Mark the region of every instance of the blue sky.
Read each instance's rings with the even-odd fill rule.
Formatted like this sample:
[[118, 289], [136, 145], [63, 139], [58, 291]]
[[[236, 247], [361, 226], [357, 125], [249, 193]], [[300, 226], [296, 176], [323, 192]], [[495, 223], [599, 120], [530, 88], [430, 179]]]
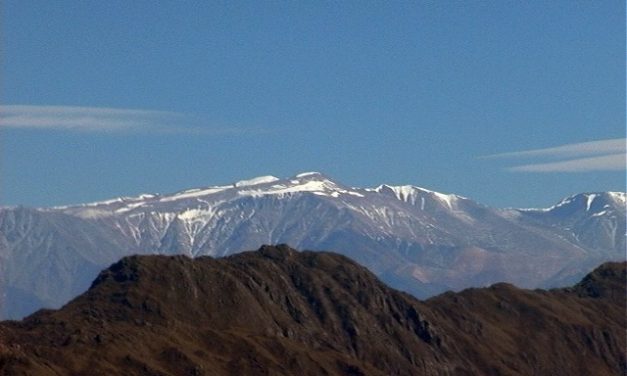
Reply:
[[221, 184], [260, 175], [290, 176], [303, 171], [318, 170], [348, 185], [413, 184], [437, 191], [460, 194], [492, 206], [548, 206], [567, 195], [588, 191], [625, 190], [625, 5], [624, 1], [366, 2], [273, 2], [25, 1], [2, 1], [0, 204], [9, 205], [46, 206], [90, 201], [149, 192], [167, 193], [193, 187]]

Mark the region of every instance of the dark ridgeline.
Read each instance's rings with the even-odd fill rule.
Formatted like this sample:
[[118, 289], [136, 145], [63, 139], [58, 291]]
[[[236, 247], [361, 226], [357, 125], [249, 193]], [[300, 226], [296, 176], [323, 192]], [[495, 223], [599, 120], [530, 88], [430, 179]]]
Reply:
[[57, 311], [43, 310], [21, 321], [0, 323], [0, 375], [34, 374], [39, 375], [471, 375], [615, 375], [625, 374], [625, 263], [604, 264], [571, 289], [526, 291], [507, 284], [441, 295], [423, 302], [385, 286], [365, 268], [343, 256], [321, 252], [298, 252], [286, 246], [265, 246], [256, 252], [248, 252], [220, 259], [205, 257], [193, 259], [182, 256], [131, 256], [116, 263], [99, 275], [88, 291]]

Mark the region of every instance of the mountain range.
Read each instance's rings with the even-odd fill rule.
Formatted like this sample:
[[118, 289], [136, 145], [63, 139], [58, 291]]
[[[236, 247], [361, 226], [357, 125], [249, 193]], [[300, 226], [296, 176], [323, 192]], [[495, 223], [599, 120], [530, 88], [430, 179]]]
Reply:
[[0, 207], [0, 293], [2, 297], [1, 318], [20, 318], [42, 307], [56, 308], [86, 290], [99, 271], [128, 254], [149, 254], [221, 257], [268, 244], [286, 243], [300, 249], [336, 251], [355, 260], [393, 287], [424, 298], [449, 290], [507, 282], [528, 288], [562, 286], [573, 283], [602, 262], [625, 259], [625, 192], [582, 193], [566, 198], [548, 209], [491, 208], [459, 195], [439, 193], [418, 187], [381, 185], [373, 188], [349, 187], [314, 171], [285, 179], [266, 176], [226, 185], [187, 190], [168, 195], [148, 194], [80, 205], [46, 208]]
[[41, 310], [21, 321], [0, 322], [0, 374], [9, 375], [295, 375], [610, 375], [625, 374], [625, 293], [626, 263], [604, 263], [571, 288], [528, 291], [503, 283], [489, 287], [446, 293], [423, 302], [382, 284], [371, 272], [344, 256], [325, 252], [298, 252], [282, 244], [222, 258], [174, 256], [128, 256], [100, 273], [87, 291], [59, 310]]

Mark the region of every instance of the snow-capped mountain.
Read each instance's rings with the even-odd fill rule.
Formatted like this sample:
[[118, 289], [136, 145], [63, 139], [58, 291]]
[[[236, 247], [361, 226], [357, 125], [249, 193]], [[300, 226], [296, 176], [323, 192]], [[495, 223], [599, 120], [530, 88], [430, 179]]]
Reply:
[[366, 266], [393, 287], [424, 297], [446, 290], [506, 281], [525, 287], [535, 287], [570, 282], [603, 261], [625, 258], [625, 193], [592, 193], [573, 196], [548, 209], [493, 209], [457, 195], [440, 193], [413, 186], [379, 186], [375, 188], [350, 188], [319, 173], [302, 173], [287, 179], [265, 176], [226, 185], [187, 190], [168, 195], [148, 194], [74, 206], [47, 208], [0, 208], [0, 288], [4, 295], [4, 317], [19, 317], [41, 307], [56, 307], [85, 290], [98, 271], [127, 254], [173, 254], [223, 256], [269, 244], [287, 243], [299, 249], [328, 250], [344, 254]]

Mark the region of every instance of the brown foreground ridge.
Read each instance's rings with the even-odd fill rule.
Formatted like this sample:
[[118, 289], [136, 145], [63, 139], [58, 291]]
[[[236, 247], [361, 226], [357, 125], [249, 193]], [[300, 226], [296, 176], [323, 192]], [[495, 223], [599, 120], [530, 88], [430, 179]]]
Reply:
[[423, 302], [386, 286], [365, 268], [340, 255], [323, 252], [298, 252], [282, 244], [219, 259], [204, 257], [193, 259], [182, 256], [128, 256], [100, 273], [89, 290], [59, 310], [42, 310], [21, 321], [0, 322], [0, 375], [460, 375], [619, 375], [627, 373], [625, 357], [625, 299], [626, 263], [604, 263], [572, 288], [528, 291], [507, 284], [443, 294]]

